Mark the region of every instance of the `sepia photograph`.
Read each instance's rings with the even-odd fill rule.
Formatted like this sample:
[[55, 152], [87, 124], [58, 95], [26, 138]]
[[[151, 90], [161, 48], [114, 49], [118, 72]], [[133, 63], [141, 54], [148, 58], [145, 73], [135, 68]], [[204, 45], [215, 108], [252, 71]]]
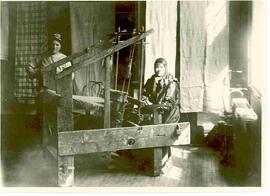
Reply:
[[236, 1], [214, 0], [193, 1], [165, 0], [144, 0], [140, 1], [0, 1], [1, 16], [1, 147], [0, 190], [39, 188], [45, 192], [52, 188], [58, 190], [79, 190], [84, 187], [90, 192], [94, 190], [103, 192], [109, 190], [130, 192], [143, 190], [176, 192], [208, 189], [219, 191], [236, 188], [253, 188], [261, 191], [265, 185], [264, 145], [266, 128], [263, 124], [267, 73], [266, 56], [266, 0]]

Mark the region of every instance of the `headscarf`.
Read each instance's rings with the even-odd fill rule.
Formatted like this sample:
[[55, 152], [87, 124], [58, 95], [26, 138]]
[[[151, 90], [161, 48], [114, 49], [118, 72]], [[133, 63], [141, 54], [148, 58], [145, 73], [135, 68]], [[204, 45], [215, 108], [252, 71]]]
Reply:
[[161, 88], [165, 87], [164, 86], [164, 85], [168, 85], [170, 81], [172, 81], [174, 78], [168, 71], [167, 67], [167, 63], [165, 59], [163, 58], [159, 58], [155, 60], [154, 66], [158, 63], [162, 63], [164, 65], [165, 69], [165, 74], [162, 76], [155, 76], [154, 74], [155, 80], [155, 84], [158, 84], [158, 91], [160, 87]]
[[155, 60], [154, 67], [155, 67], [157, 63], [160, 63], [164, 65], [165, 69], [165, 75], [169, 74], [168, 73], [167, 67], [167, 63], [165, 59], [163, 58], [159, 58]]

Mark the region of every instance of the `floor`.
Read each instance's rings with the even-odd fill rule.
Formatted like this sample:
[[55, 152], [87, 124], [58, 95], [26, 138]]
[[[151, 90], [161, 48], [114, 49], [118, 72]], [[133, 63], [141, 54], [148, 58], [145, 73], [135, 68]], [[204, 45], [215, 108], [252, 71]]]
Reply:
[[[259, 186], [256, 176], [249, 176], [241, 174], [237, 168], [220, 165], [220, 157], [218, 153], [211, 149], [206, 147], [197, 147], [187, 146], [183, 147], [177, 146], [172, 148], [172, 154], [173, 156], [171, 169], [159, 177], [152, 177], [144, 173], [140, 172], [120, 158], [109, 160], [107, 155], [103, 153], [75, 156], [75, 186], [78, 187], [164, 187], [215, 187], [238, 186]], [[52, 187], [56, 185], [56, 164], [49, 158], [44, 158], [40, 147], [36, 147], [35, 150], [30, 149], [18, 154], [10, 154], [7, 158], [4, 165], [4, 186], [19, 187]]]
[[[78, 187], [211, 187], [260, 186], [260, 176], [255, 172], [243, 173], [239, 168], [231, 166], [225, 166], [220, 163], [220, 154], [216, 151], [203, 145], [199, 146], [176, 146], [172, 147], [172, 167], [164, 174], [158, 177], [152, 177], [135, 169], [134, 167], [124, 160], [118, 157], [109, 159], [106, 153], [101, 153], [82, 155], [75, 156], [75, 186]], [[25, 123], [25, 119], [17, 118], [16, 124], [10, 124], [3, 127], [9, 130], [9, 137], [13, 138], [12, 130], [21, 129], [22, 131], [11, 144], [7, 143], [7, 146], [13, 146], [2, 153], [2, 172], [4, 186], [9, 187], [52, 187], [56, 186], [56, 163], [51, 159], [43, 156], [40, 146], [40, 135], [37, 131], [29, 140], [29, 136], [35, 129], [35, 124], [27, 123], [29, 126], [20, 126]], [[214, 117], [210, 117], [200, 116], [198, 122], [202, 124], [215, 120]], [[14, 146], [14, 141], [18, 145]]]

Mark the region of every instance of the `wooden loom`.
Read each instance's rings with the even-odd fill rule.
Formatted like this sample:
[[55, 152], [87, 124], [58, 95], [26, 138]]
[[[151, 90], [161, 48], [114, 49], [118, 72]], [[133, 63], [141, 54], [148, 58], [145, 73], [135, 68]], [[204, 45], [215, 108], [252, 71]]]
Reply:
[[[160, 175], [162, 166], [162, 147], [176, 145], [190, 144], [190, 126], [188, 122], [183, 123], [161, 124], [161, 116], [157, 109], [153, 107], [154, 125], [141, 126], [137, 125], [130, 127], [124, 127], [110, 128], [111, 115], [110, 88], [112, 65], [112, 54], [128, 46], [137, 42], [143, 43], [143, 39], [154, 31], [150, 30], [122, 42], [116, 45], [86, 59], [85, 62], [80, 62], [75, 64], [56, 75], [57, 81], [57, 89], [55, 94], [53, 93], [57, 98], [57, 127], [57, 147], [49, 146], [47, 130], [43, 129], [43, 148], [47, 151], [57, 160], [58, 182], [58, 186], [72, 186], [74, 183], [74, 156], [78, 154], [113, 151], [129, 149], [153, 148], [153, 161], [154, 165], [153, 174], [155, 176]], [[73, 101], [74, 97], [72, 94], [72, 73], [77, 70], [85, 66], [105, 58], [105, 85], [104, 108], [104, 129], [77, 130], [73, 131]], [[44, 73], [44, 77], [52, 70], [61, 65], [83, 55], [88, 53], [88, 49], [71, 55], [46, 67]]]

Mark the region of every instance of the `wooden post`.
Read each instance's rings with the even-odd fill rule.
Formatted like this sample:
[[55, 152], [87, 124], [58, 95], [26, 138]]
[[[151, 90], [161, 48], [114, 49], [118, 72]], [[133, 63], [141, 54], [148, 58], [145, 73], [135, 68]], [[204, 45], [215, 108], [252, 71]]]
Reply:
[[[138, 98], [140, 101], [142, 97], [142, 93], [144, 81], [144, 70], [145, 72], [144, 68], [145, 70], [144, 64], [144, 60], [145, 56], [144, 58], [145, 53], [144, 49], [145, 45], [144, 46], [145, 42], [145, 39], [142, 39], [140, 43], [141, 43], [140, 53], [141, 53], [140, 65], [139, 78], [139, 93]], [[143, 33], [144, 31], [144, 26], [142, 29]]]
[[194, 144], [200, 144], [200, 141], [197, 139], [200, 138], [200, 131], [197, 126], [197, 113], [195, 112], [191, 112], [193, 113], [181, 113], [180, 116], [181, 116], [180, 119], [181, 122], [190, 122], [191, 130], [191, 143]]
[[[117, 51], [116, 54], [116, 59], [115, 74], [115, 82], [114, 86], [115, 84], [114, 89], [118, 90], [117, 89], [118, 75], [119, 58], [119, 51]], [[120, 41], [120, 34], [119, 34], [121, 31], [120, 27], [118, 27], [117, 35], [116, 39], [116, 43], [117, 45]]]
[[110, 96], [110, 89], [111, 77], [112, 61], [112, 56], [107, 56], [105, 62], [106, 63], [105, 68], [105, 93], [104, 110], [104, 128], [110, 128], [111, 121], [110, 116], [111, 111]]
[[[163, 148], [161, 147], [156, 147], [158, 148], [153, 148], [153, 176], [159, 176], [161, 174], [162, 164], [162, 158], [163, 152], [162, 154]], [[162, 122], [162, 115], [156, 110], [158, 109], [154, 109], [154, 124], [161, 124]]]
[[[57, 108], [57, 131], [60, 132], [73, 131], [73, 116], [72, 112], [73, 108], [72, 91], [72, 78], [71, 74], [70, 74], [66, 76], [57, 81], [57, 93], [61, 94], [62, 98], [63, 97], [58, 107]], [[61, 156], [57, 153], [58, 159], [58, 186], [72, 186], [74, 182], [74, 156]]]
[[[49, 133], [48, 126], [49, 128], [48, 116], [46, 108], [43, 97], [38, 100], [39, 101], [38, 105], [39, 103], [38, 110], [38, 115], [43, 115], [42, 116], [38, 118], [43, 118], [41, 119], [42, 123], [42, 143], [45, 157], [46, 155], [46, 148], [48, 144], [49, 140]], [[40, 114], [40, 111], [39, 110], [42, 110], [42, 114]]]

